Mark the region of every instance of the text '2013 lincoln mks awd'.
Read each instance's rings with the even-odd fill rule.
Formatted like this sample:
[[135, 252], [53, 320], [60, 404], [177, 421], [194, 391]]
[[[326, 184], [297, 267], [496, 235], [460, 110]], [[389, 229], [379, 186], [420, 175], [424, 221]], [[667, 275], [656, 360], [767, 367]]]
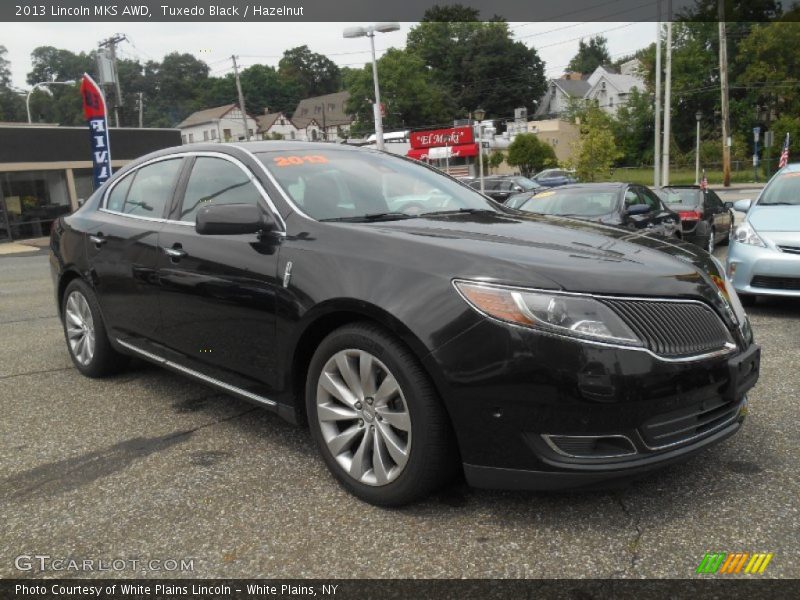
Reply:
[[680, 460], [737, 432], [747, 410], [746, 394], [758, 377], [760, 356], [747, 317], [719, 262], [700, 248], [675, 240], [567, 218], [536, 215], [506, 208], [424, 164], [372, 150], [295, 141], [175, 147], [142, 157], [120, 170], [76, 212], [55, 222], [51, 236], [51, 265], [67, 346], [77, 370], [95, 378], [119, 371], [130, 356], [148, 360], [270, 409], [292, 422], [307, 423], [330, 471], [351, 493], [374, 504], [397, 505], [420, 499], [461, 471], [474, 487], [544, 489], [605, 485]]

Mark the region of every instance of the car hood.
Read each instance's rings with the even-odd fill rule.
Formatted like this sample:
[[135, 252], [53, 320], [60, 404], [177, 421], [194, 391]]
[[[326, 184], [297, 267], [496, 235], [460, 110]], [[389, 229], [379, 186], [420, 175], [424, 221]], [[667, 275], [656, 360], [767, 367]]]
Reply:
[[748, 222], [758, 231], [772, 232], [770, 231], [781, 232], [800, 231], [800, 205], [790, 206], [765, 206], [756, 204], [748, 214], [747, 217]]
[[702, 298], [719, 308], [721, 313], [739, 312], [719, 289], [726, 278], [718, 262], [696, 246], [667, 238], [569, 218], [529, 214], [476, 213], [425, 217], [370, 224], [370, 228], [390, 236], [408, 238], [448, 250], [441, 253], [432, 248], [425, 255], [454, 277], [471, 278], [523, 286], [617, 295]]

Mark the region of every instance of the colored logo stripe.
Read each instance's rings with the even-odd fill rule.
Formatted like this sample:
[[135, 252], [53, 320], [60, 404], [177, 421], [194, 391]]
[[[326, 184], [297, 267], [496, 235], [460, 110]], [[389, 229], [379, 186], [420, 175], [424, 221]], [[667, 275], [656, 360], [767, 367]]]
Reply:
[[774, 553], [758, 553], [752, 554], [744, 552], [739, 553], [707, 553], [696, 570], [696, 573], [712, 574], [716, 573], [721, 574], [738, 574], [742, 572], [746, 574], [762, 574], [773, 557]]

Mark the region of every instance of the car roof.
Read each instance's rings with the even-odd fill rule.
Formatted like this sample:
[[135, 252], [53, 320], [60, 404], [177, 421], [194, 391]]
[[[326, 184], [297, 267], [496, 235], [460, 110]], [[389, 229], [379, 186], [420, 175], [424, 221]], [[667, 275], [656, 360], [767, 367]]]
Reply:
[[555, 191], [567, 189], [582, 189], [587, 190], [591, 189], [602, 190], [616, 190], [631, 185], [638, 185], [624, 182], [598, 182], [596, 183], [580, 183], [564, 185], [553, 189], [552, 191]]

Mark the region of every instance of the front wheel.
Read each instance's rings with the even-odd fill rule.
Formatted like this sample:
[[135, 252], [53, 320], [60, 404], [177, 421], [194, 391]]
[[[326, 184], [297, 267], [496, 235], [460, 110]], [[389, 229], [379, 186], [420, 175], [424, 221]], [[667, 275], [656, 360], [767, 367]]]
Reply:
[[309, 366], [306, 388], [306, 408], [313, 437], [329, 469], [346, 489], [366, 502], [384, 506], [396, 506], [419, 500], [450, 479], [457, 464], [449, 420], [441, 402], [427, 375], [409, 350], [393, 337], [378, 327], [365, 323], [343, 327], [333, 332], [320, 344]]

